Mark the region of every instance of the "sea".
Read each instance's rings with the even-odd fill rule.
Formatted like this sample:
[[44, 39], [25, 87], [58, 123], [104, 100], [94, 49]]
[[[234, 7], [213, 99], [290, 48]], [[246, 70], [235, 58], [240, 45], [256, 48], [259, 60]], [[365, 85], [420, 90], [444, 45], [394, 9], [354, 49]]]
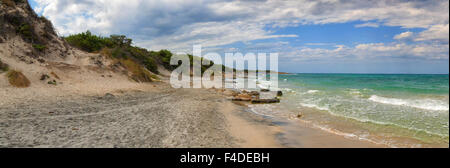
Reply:
[[[449, 75], [384, 74], [279, 74], [278, 79], [278, 89], [283, 91], [280, 104], [250, 105], [251, 111], [260, 115], [291, 120], [297, 119], [301, 122], [309, 123], [310, 126], [327, 132], [345, 137], [392, 147], [408, 148], [433, 147], [449, 147]], [[270, 87], [270, 83], [259, 81], [257, 85], [263, 88]]]

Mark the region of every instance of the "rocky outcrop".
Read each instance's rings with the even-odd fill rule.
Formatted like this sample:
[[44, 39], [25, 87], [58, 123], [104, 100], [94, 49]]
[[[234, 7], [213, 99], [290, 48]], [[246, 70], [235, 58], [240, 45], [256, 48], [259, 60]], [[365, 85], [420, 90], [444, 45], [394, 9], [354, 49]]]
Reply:
[[[235, 93], [237, 92], [235, 91], [229, 91], [236, 94], [232, 94], [233, 98], [231, 99], [234, 101], [243, 101], [250, 102], [253, 104], [263, 104], [276, 103], [280, 103], [280, 99], [278, 97], [282, 96], [282, 91], [270, 92], [270, 89], [269, 91], [263, 90], [261, 90], [262, 93], [261, 93], [257, 91], [248, 91], [244, 90], [240, 92]], [[270, 97], [270, 95], [275, 95], [277, 96]], [[262, 95], [260, 94], [264, 93], [264, 95]]]

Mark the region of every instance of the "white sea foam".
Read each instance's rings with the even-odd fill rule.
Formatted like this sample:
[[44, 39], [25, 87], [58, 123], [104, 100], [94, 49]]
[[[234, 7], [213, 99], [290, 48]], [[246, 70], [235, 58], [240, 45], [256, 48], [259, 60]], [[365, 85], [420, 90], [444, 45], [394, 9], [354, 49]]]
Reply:
[[273, 85], [271, 81], [266, 81], [260, 80], [256, 83], [258, 83], [257, 86], [262, 89], [270, 89]]
[[314, 104], [302, 103], [299, 105], [310, 108], [314, 108], [325, 111], [329, 111], [330, 110], [326, 107], [321, 107], [317, 105]]
[[320, 91], [318, 90], [308, 90], [307, 93], [310, 94], [318, 93]]
[[449, 111], [449, 106], [448, 102], [446, 102], [438, 100], [427, 99], [417, 100], [398, 99], [396, 98], [388, 98], [375, 95], [373, 95], [368, 99], [370, 100], [379, 103], [394, 105], [412, 107], [421, 109], [437, 111]]
[[350, 89], [348, 92], [349, 94], [354, 95], [358, 95], [358, 96], [362, 94], [358, 89]]

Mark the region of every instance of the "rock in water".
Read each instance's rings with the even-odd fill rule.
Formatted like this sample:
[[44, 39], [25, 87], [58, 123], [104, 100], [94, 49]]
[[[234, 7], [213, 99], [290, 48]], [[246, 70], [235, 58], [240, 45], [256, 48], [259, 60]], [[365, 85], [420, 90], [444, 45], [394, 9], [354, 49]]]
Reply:
[[280, 103], [280, 99], [276, 98], [272, 98], [274, 99], [257, 99], [251, 100], [251, 103], [254, 104], [265, 104], [276, 103]]
[[277, 96], [279, 97], [283, 95], [282, 91], [277, 91]]
[[249, 95], [254, 96], [260, 96], [260, 93], [256, 91], [251, 91], [249, 94]]
[[252, 100], [252, 96], [248, 94], [244, 93], [240, 93], [242, 94], [239, 94], [232, 99], [234, 101], [250, 101]]

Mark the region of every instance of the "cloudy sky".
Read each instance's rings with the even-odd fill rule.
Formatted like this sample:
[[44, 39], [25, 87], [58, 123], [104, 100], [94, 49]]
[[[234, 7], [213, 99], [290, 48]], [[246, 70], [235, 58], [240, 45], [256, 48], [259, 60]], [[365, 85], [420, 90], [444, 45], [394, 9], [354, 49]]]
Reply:
[[212, 51], [221, 53], [228, 52], [279, 52], [279, 71], [312, 73], [449, 73], [449, 0], [422, 1], [342, 0], [307, 1], [303, 0], [243, 0], [239, 1], [221, 0], [30, 0], [34, 10], [52, 21], [60, 35], [68, 35], [89, 30], [99, 35], [124, 34], [134, 39], [135, 45], [153, 50], [166, 49], [176, 52], [192, 52], [192, 45], [199, 44], [203, 46], [204, 52]]

